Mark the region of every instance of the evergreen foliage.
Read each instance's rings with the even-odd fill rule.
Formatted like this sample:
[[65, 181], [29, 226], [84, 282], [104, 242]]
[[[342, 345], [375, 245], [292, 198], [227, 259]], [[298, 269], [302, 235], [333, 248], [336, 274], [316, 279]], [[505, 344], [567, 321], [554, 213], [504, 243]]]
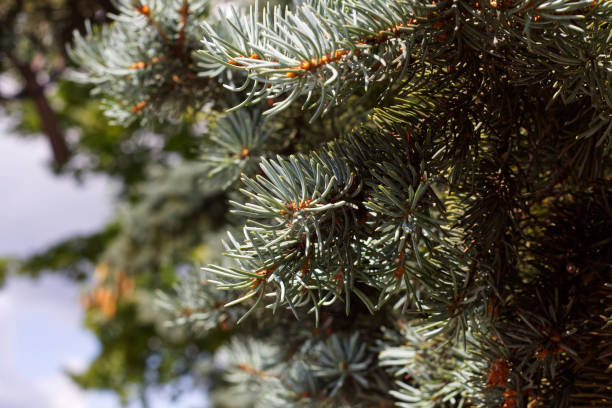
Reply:
[[[194, 233], [211, 242], [219, 238], [202, 230], [221, 223], [231, 229], [224, 242], [225, 257], [191, 274], [176, 286], [175, 293], [158, 295], [159, 313], [172, 316], [170, 327], [187, 326], [203, 337], [221, 329], [231, 339], [215, 351], [212, 392], [217, 406], [274, 407], [371, 407], [612, 407], [612, 280], [612, 57], [612, 3], [604, 0], [439, 0], [307, 0], [293, 4], [231, 9], [218, 20], [205, 0], [153, 0], [149, 3], [124, 0], [112, 24], [77, 36], [71, 54], [83, 70], [77, 76], [106, 98], [108, 116], [122, 124], [138, 123], [159, 127], [184, 117], [208, 122], [200, 163], [179, 165], [175, 171], [189, 173], [159, 184], [162, 197], [175, 196], [167, 206], [156, 200], [156, 187], [133, 211], [134, 235], [126, 228], [121, 233], [142, 243], [132, 246], [133, 264], [115, 266], [130, 272], [147, 272], [147, 264], [137, 264], [139, 251], [156, 251], [163, 258], [165, 245], [192, 246]], [[217, 200], [227, 200], [231, 211], [218, 221], [192, 217]], [[144, 234], [141, 220], [160, 216]]]

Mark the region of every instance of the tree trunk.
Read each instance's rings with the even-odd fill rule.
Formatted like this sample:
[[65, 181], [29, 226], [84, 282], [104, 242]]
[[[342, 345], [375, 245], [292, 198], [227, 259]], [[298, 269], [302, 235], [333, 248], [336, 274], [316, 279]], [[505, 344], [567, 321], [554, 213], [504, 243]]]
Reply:
[[59, 165], [66, 163], [69, 158], [70, 154], [63, 135], [60, 130], [57, 118], [46, 97], [44, 92], [44, 88], [39, 84], [36, 77], [36, 73], [27, 63], [23, 64], [18, 61], [14, 56], [11, 56], [13, 63], [24, 79], [26, 90], [28, 95], [34, 102], [40, 118], [43, 130], [49, 141], [53, 153], [54, 161]]

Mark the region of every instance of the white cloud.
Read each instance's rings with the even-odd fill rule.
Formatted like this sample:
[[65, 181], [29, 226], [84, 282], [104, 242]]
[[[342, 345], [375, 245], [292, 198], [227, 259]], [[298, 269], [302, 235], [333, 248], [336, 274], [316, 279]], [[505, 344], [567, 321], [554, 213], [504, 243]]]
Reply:
[[44, 408], [52, 408], [45, 406], [45, 395], [33, 384], [20, 377], [13, 375], [6, 376], [0, 373], [0, 405], [4, 408], [33, 408], [37, 407]]
[[[0, 335], [0, 367], [4, 364], [12, 364], [12, 354], [13, 344], [12, 325], [6, 323], [11, 320], [12, 309], [10, 296], [2, 295], [5, 293], [0, 290], [0, 323], [2, 326], [2, 335]], [[0, 380], [0, 391], [3, 383]]]
[[54, 243], [80, 233], [84, 234], [99, 230], [111, 216], [113, 191], [116, 187], [110, 179], [100, 176], [92, 176], [87, 178], [84, 183], [80, 184], [70, 176], [55, 176], [49, 168], [50, 150], [47, 140], [43, 137], [33, 138], [21, 138], [7, 133], [7, 119], [0, 117], [0, 187], [4, 193], [0, 205], [0, 255], [23, 256], [45, 248]]
[[0, 291], [0, 325], [3, 329], [0, 339], [0, 408], [86, 408], [84, 393], [64, 373], [64, 368], [83, 368], [86, 364], [97, 352], [97, 343], [91, 334], [80, 328], [82, 313], [76, 301], [78, 289], [63, 277], [47, 275], [36, 281], [24, 278], [11, 278]]
[[37, 382], [37, 387], [45, 397], [44, 400], [48, 408], [85, 408], [85, 399], [83, 393], [83, 391], [68, 378], [57, 374], [56, 376], [48, 377]]

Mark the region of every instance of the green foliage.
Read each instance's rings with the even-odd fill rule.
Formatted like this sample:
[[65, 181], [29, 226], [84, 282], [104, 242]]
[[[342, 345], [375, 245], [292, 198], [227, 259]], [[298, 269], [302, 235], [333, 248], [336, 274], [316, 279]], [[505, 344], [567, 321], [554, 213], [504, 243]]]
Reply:
[[92, 267], [97, 261], [104, 250], [111, 240], [117, 236], [120, 228], [116, 225], [110, 225], [100, 232], [87, 236], [80, 236], [74, 237], [55, 245], [41, 253], [31, 256], [20, 265], [20, 269], [25, 273], [36, 276], [43, 272], [50, 271], [60, 271], [73, 279], [82, 280], [89, 276]]
[[226, 206], [223, 193], [216, 188], [209, 186], [202, 188], [201, 179], [207, 174], [207, 167], [199, 163], [189, 163], [174, 168], [169, 172], [142, 186], [142, 195], [137, 202], [125, 208], [120, 215], [121, 231], [107, 247], [103, 258], [113, 268], [125, 271], [129, 274], [142, 273], [153, 275], [160, 269], [177, 265], [190, 260], [190, 251], [199, 244], [201, 238], [205, 233], [213, 231], [225, 225]]
[[147, 134], [134, 125], [127, 127], [112, 125], [99, 118], [104, 114], [99, 100], [88, 98], [91, 87], [64, 80], [59, 82], [52, 99], [56, 106], [55, 113], [63, 129], [74, 135], [76, 140], [72, 143], [74, 158], [61, 170], [65, 173], [71, 173], [78, 177], [91, 173], [103, 173], [119, 180], [127, 193], [132, 187], [149, 179], [150, 167], [156, 164], [166, 166], [173, 156], [178, 156], [189, 160], [197, 157], [197, 150], [202, 142], [200, 132], [192, 126], [194, 119], [188, 118], [182, 122], [167, 126], [162, 129], [153, 129], [161, 132]]
[[213, 351], [224, 340], [224, 335], [219, 331], [209, 333], [206, 337], [195, 340], [175, 335], [165, 335], [156, 327], [154, 319], [146, 318], [134, 303], [126, 302], [121, 304], [114, 319], [100, 323], [95, 312], [88, 314], [86, 324], [96, 335], [101, 343], [101, 352], [84, 373], [72, 373], [71, 377], [82, 387], [88, 389], [108, 389], [117, 392], [124, 404], [130, 400], [135, 388], [141, 393], [140, 388], [145, 388], [149, 383], [164, 384], [192, 371], [194, 366], [198, 364], [201, 353]]
[[11, 261], [7, 259], [0, 258], [0, 289], [3, 285], [5, 280], [7, 275], [8, 275], [10, 263]]
[[[4, 82], [15, 81], [16, 93], [8, 94], [9, 87], [1, 87], [0, 100], [2, 113], [10, 116], [15, 125], [13, 131], [22, 136], [37, 137], [46, 130], [47, 120], [38, 109], [39, 90], [51, 109], [51, 120], [69, 149], [70, 160], [53, 170], [85, 178], [91, 173], [103, 173], [119, 181], [121, 206], [131, 208], [149, 197], [143, 184], [154, 177], [157, 186], [165, 171], [179, 161], [197, 159], [204, 138], [201, 113], [177, 122], [155, 128], [156, 134], [143, 131], [136, 125], [128, 127], [110, 125], [103, 117], [100, 100], [88, 97], [92, 86], [66, 81], [66, 47], [75, 28], [82, 29], [86, 17], [99, 23], [106, 20], [105, 11], [117, 11], [108, 0], [51, 1], [37, 0], [7, 0], [0, 3], [0, 67]], [[186, 209], [180, 203], [185, 196], [170, 188], [158, 192], [156, 205], [141, 205], [155, 213], [157, 206], [164, 206], [164, 194], [179, 204], [165, 213], [170, 217], [186, 213], [182, 228], [169, 228], [167, 223], [159, 222], [145, 233], [159, 234], [151, 245], [161, 245], [163, 255], [147, 261], [132, 256], [133, 252], [117, 250], [117, 241], [130, 247], [134, 241], [131, 225], [124, 225], [123, 218], [115, 217], [109, 225], [89, 235], [71, 237], [26, 259], [0, 259], [0, 284], [15, 274], [24, 274], [36, 277], [43, 273], [61, 273], [80, 282], [90, 282], [95, 267], [107, 264], [106, 254], [110, 252], [130, 253], [130, 258], [119, 259], [126, 267], [152, 273], [139, 275], [136, 284], [139, 293], [153, 292], [160, 287], [167, 291], [176, 280], [175, 266], [194, 260], [194, 246], [200, 244], [201, 232], [209, 229], [210, 221], [222, 223], [225, 206], [221, 200], [209, 205], [199, 203], [200, 195], [190, 201], [195, 204]], [[149, 316], [145, 320], [135, 312], [124, 312], [125, 307], [119, 306], [119, 313], [112, 318], [102, 319], [98, 310], [89, 312], [89, 326], [99, 339], [108, 327], [130, 331], [114, 341], [102, 341], [100, 357], [84, 375], [88, 387], [115, 390], [128, 402], [161, 383], [170, 383], [185, 373], [196, 374], [194, 355], [186, 352], [189, 340], [174, 341], [178, 334], [164, 335], [162, 325]], [[190, 192], [196, 184], [197, 172], [205, 178], [206, 169], [195, 170], [201, 163], [191, 163], [193, 171], [176, 172], [186, 176], [182, 185]], [[164, 361], [159, 374], [152, 375], [147, 361], [154, 361], [161, 355]], [[34, 90], [18, 66], [28, 67], [40, 89]], [[187, 230], [191, 237], [180, 243], [172, 239]], [[196, 342], [201, 350], [215, 348], [201, 340]], [[140, 215], [138, 222], [147, 225], [148, 215]], [[139, 297], [131, 300], [144, 309]], [[147, 253], [157, 255], [157, 247]], [[148, 345], [151, 339], [156, 347], [139, 346]], [[115, 363], [106, 366], [107, 357]], [[174, 184], [181, 176], [169, 180]], [[191, 229], [195, 224], [203, 227]], [[130, 379], [122, 384], [120, 379]]]

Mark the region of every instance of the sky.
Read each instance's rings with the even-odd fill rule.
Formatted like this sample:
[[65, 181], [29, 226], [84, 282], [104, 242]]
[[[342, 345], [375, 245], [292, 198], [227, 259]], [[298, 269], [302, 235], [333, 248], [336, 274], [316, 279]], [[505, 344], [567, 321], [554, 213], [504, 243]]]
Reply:
[[[36, 280], [21, 277], [8, 279], [4, 287], [0, 288], [0, 408], [116, 408], [120, 406], [118, 398], [110, 392], [84, 392], [66, 376], [66, 370], [77, 371], [84, 369], [99, 352], [99, 345], [94, 335], [82, 327], [83, 312], [78, 302], [80, 288], [74, 283], [58, 275], [48, 274]], [[7, 133], [7, 120], [0, 118], [0, 189], [2, 196], [0, 200], [0, 255], [24, 256], [41, 250], [52, 244], [72, 236], [96, 231], [112, 217], [113, 197], [117, 187], [112, 180], [101, 176], [91, 177], [79, 184], [70, 176], [55, 177], [49, 169], [50, 150], [44, 138], [23, 139]], [[170, 401], [170, 389], [153, 390], [150, 396], [152, 408], [203, 408], [207, 406], [205, 398], [200, 392], [189, 392], [177, 401]], [[138, 408], [136, 403], [128, 408]]]
[[108, 179], [101, 176], [90, 177], [80, 186], [71, 176], [55, 177], [47, 166], [50, 159], [50, 150], [44, 138], [20, 138], [6, 133], [7, 122], [3, 120], [0, 124], [0, 186], [3, 196], [0, 204], [0, 254], [22, 256], [43, 249], [51, 244], [75, 234], [95, 231], [109, 219], [112, 209], [113, 183]]

